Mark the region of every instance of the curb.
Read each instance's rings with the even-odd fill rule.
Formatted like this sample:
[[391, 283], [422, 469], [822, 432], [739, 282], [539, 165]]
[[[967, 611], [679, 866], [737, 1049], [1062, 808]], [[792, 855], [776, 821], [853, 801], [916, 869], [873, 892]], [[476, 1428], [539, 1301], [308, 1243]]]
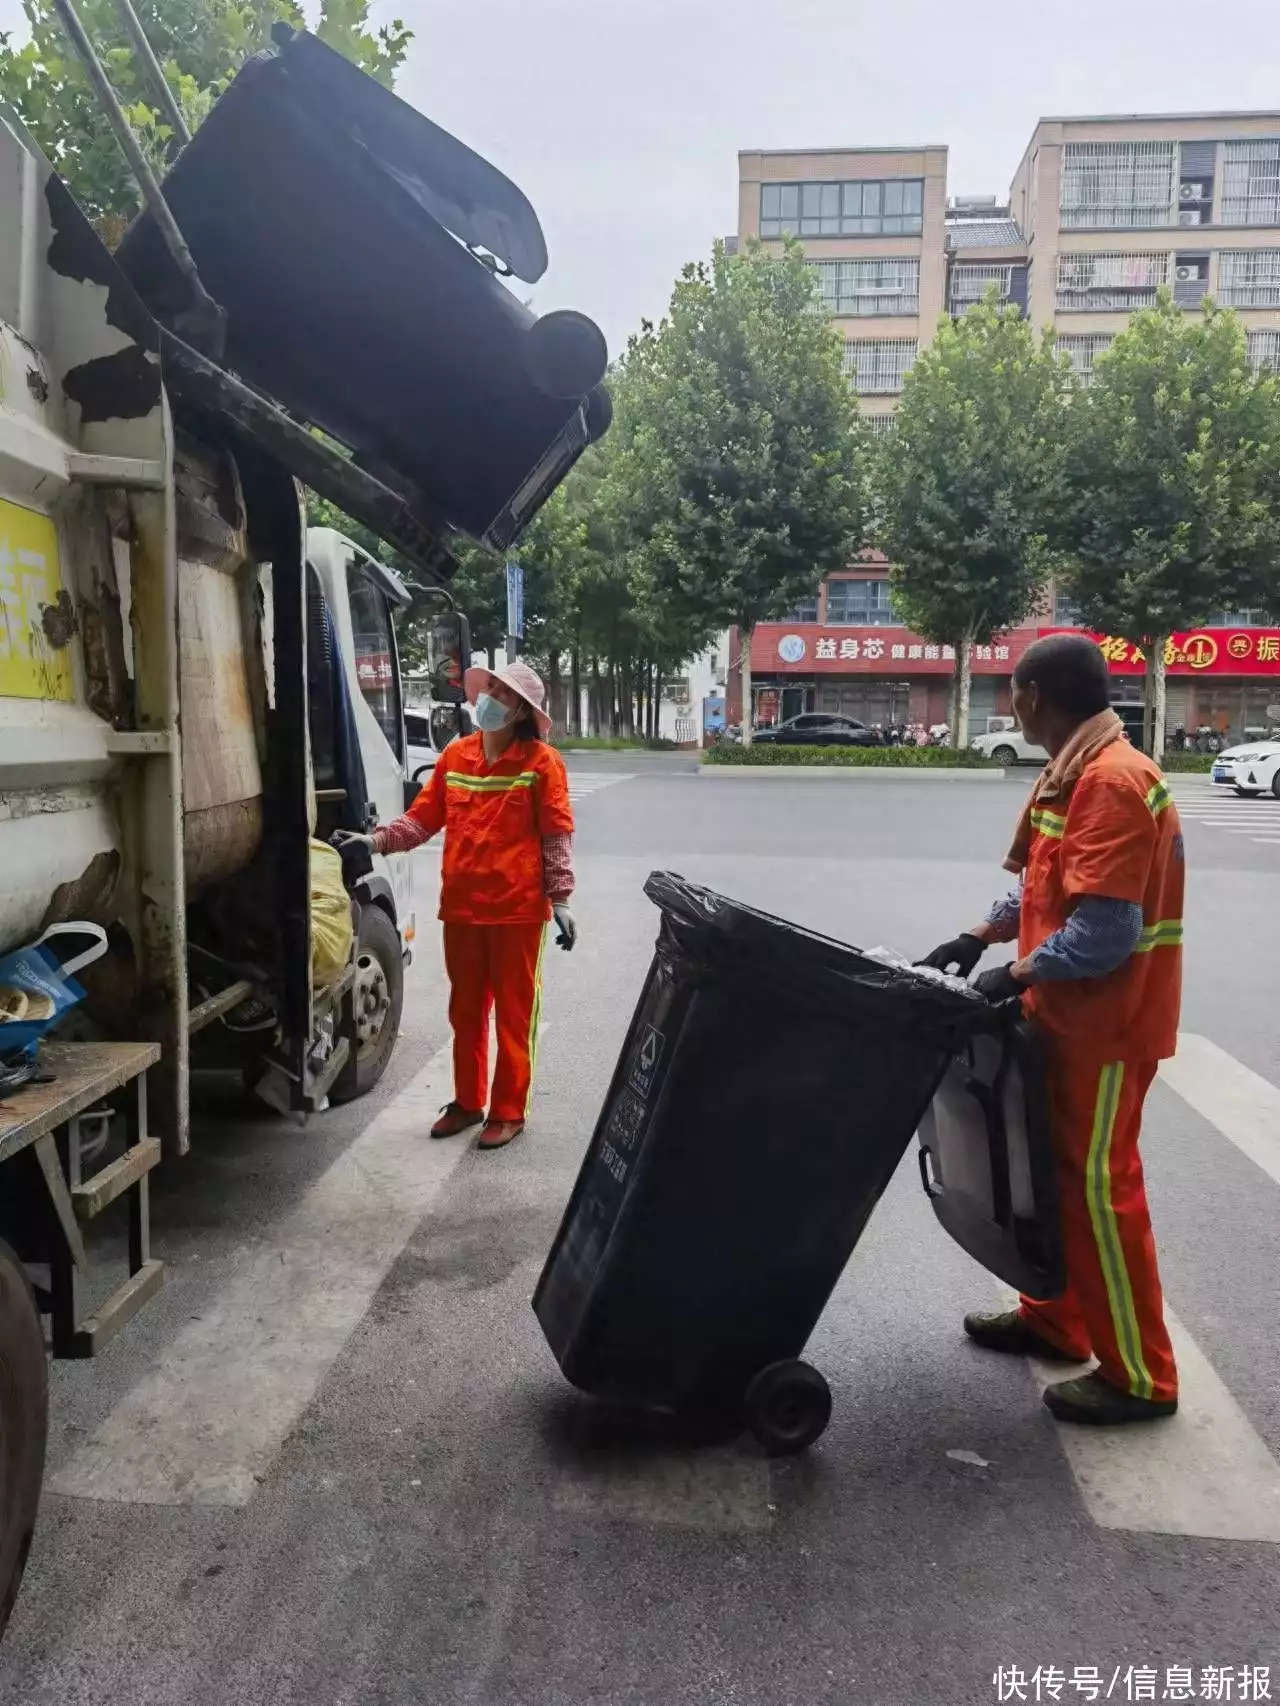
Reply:
[[700, 765], [698, 773], [701, 777], [721, 780], [736, 779], [816, 780], [829, 781], [841, 780], [884, 781], [918, 780], [979, 782], [1002, 781], [1009, 775], [1009, 770], [966, 767], [803, 765], [713, 765]]

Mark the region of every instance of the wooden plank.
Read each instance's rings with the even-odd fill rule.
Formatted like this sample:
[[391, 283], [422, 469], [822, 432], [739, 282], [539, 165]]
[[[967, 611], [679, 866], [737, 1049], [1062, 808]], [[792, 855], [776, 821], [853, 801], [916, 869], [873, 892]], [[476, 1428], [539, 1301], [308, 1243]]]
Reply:
[[0, 1099], [0, 1162], [84, 1111], [160, 1061], [160, 1045], [153, 1043], [62, 1043], [54, 1041], [42, 1045], [39, 1058], [42, 1071], [53, 1074], [53, 1082], [28, 1084]]
[[82, 1271], [88, 1270], [88, 1261], [62, 1165], [52, 1134], [46, 1133], [35, 1141], [34, 1150], [70, 1257], [76, 1268]]
[[163, 1281], [164, 1263], [158, 1260], [151, 1260], [115, 1291], [95, 1315], [87, 1319], [76, 1334], [69, 1354], [75, 1358], [88, 1358], [97, 1355], [159, 1289]]
[[147, 1137], [128, 1149], [114, 1162], [99, 1171], [71, 1192], [77, 1220], [83, 1223], [95, 1217], [153, 1168], [161, 1160], [161, 1145], [158, 1139]]

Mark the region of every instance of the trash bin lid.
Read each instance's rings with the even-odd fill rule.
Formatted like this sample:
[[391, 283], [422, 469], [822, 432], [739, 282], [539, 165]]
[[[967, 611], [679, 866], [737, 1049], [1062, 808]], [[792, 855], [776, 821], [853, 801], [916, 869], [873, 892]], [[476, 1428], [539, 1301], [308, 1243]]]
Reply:
[[[518, 277], [536, 281], [548, 264], [545, 241], [533, 209], [515, 185], [476, 154], [304, 30], [244, 64], [169, 172], [163, 188], [208, 292], [226, 311], [226, 365], [294, 414], [348, 446], [361, 467], [418, 501], [438, 522], [500, 547], [510, 542], [610, 418], [604, 336], [586, 316], [566, 310], [537, 318], [467, 245], [483, 249]], [[167, 325], [186, 304], [186, 288], [148, 212], [133, 223], [117, 254], [120, 265], [152, 312]]]

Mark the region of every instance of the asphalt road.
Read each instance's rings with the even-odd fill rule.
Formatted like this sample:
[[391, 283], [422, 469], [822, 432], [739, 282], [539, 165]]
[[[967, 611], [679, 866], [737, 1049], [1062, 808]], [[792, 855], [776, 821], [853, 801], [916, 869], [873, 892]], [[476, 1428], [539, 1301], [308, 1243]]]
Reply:
[[[1031, 1369], [977, 1352], [962, 1339], [960, 1313], [998, 1298], [998, 1286], [936, 1227], [909, 1155], [876, 1212], [809, 1346], [836, 1394], [831, 1428], [804, 1459], [768, 1462], [749, 1441], [694, 1446], [601, 1415], [563, 1383], [528, 1305], [584, 1149], [647, 965], [657, 919], [640, 886], [660, 866], [832, 935], [916, 954], [976, 918], [1005, 882], [1000, 869], [1024, 783], [707, 781], [683, 757], [574, 757], [581, 941], [572, 957], [549, 952], [538, 1095], [526, 1138], [497, 1157], [421, 1140], [446, 1090], [444, 996], [433, 932], [423, 932], [397, 1057], [376, 1098], [308, 1125], [251, 1120], [227, 1090], [204, 1091], [193, 1155], [156, 1188], [156, 1247], [172, 1265], [162, 1295], [97, 1364], [55, 1367], [50, 1484], [26, 1586], [0, 1657], [0, 1701], [65, 1706], [547, 1706], [623, 1702], [646, 1706], [952, 1706], [1019, 1698], [1040, 1699], [1259, 1699], [1263, 1666], [1280, 1699], [1280, 1348], [1275, 1328], [1280, 1246], [1280, 1083], [1275, 967], [1280, 941], [1280, 805], [1213, 800], [1200, 780], [1180, 780], [1190, 873], [1183, 1056], [1153, 1094], [1144, 1149], [1162, 1266], [1184, 1368], [1184, 1415], [1162, 1428], [1081, 1440], [1048, 1418]], [[784, 1019], [784, 997], [761, 987], [758, 1002]]]

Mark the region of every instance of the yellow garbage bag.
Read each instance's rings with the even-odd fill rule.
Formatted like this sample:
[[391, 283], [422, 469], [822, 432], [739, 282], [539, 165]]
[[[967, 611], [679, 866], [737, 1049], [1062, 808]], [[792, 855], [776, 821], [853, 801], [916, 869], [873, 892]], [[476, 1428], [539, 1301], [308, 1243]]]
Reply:
[[310, 842], [310, 904], [312, 939], [312, 977], [314, 986], [323, 987], [340, 975], [349, 961], [353, 943], [353, 929], [350, 900], [343, 883], [341, 858], [335, 849], [313, 838]]

